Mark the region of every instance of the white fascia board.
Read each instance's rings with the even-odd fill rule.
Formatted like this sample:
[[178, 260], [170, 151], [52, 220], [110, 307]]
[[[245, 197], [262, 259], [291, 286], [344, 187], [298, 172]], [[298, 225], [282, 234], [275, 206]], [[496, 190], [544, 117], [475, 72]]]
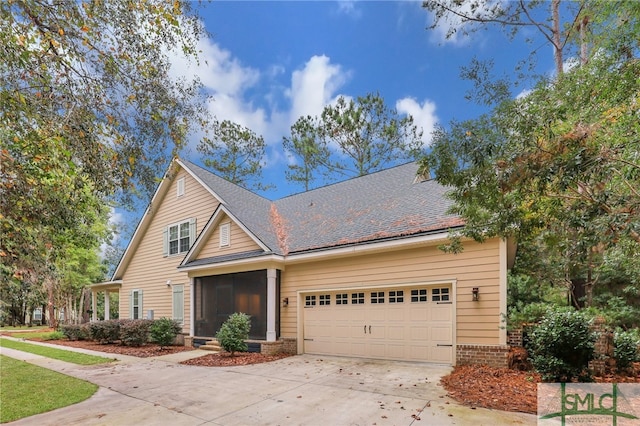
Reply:
[[268, 254], [245, 259], [241, 259], [218, 263], [209, 264], [194, 266], [179, 266], [179, 272], [188, 272], [190, 277], [201, 276], [196, 272], [211, 270], [218, 268], [228, 268], [240, 265], [249, 265], [269, 263], [281, 264], [284, 269], [284, 256], [273, 254]]

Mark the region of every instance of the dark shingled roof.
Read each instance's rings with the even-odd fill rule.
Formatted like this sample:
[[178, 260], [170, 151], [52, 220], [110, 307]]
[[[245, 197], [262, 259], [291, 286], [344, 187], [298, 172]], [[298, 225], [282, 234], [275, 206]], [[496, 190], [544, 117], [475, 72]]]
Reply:
[[[230, 212], [259, 239], [276, 254], [296, 253], [326, 248], [429, 233], [464, 225], [459, 217], [446, 213], [452, 202], [445, 196], [446, 188], [431, 180], [421, 181], [416, 179], [418, 168], [417, 163], [410, 163], [309, 191], [289, 196], [275, 201], [271, 201], [231, 183], [192, 163], [182, 162], [215, 193], [219, 195]], [[287, 235], [287, 245], [279, 244], [274, 227], [271, 223], [273, 205], [277, 209]]]

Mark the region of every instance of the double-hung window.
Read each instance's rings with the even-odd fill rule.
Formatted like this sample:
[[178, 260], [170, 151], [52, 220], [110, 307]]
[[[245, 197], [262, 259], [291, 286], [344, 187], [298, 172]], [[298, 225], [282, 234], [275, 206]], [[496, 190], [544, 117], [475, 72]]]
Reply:
[[187, 252], [195, 239], [196, 227], [196, 223], [195, 219], [190, 219], [185, 221], [170, 225], [164, 229], [164, 239], [163, 243], [165, 256], [169, 255], [169, 256]]

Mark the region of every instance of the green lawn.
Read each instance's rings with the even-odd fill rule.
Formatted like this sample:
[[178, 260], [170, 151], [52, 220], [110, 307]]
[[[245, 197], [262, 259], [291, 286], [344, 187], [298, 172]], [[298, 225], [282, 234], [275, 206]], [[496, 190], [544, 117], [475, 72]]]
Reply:
[[10, 326], [0, 327], [0, 332], [9, 331], [24, 331], [26, 332], [30, 330], [47, 329], [48, 331], [50, 327], [46, 325], [41, 325], [43, 326], [34, 326], [30, 327], [26, 326]]
[[[0, 354], [0, 399], [1, 403], [0, 418], [0, 423], [8, 422], [74, 404], [86, 400], [98, 390], [97, 385], [18, 360]], [[0, 339], [4, 344], [8, 340]]]
[[64, 338], [63, 334], [59, 332], [53, 332], [49, 330], [43, 331], [36, 331], [14, 332], [10, 333], [11, 337], [27, 339], [41, 339], [46, 340]]
[[114, 361], [114, 359], [86, 354], [60, 349], [11, 340], [6, 338], [0, 338], [0, 346], [3, 347], [14, 349], [39, 355], [76, 364], [87, 365], [106, 363]]

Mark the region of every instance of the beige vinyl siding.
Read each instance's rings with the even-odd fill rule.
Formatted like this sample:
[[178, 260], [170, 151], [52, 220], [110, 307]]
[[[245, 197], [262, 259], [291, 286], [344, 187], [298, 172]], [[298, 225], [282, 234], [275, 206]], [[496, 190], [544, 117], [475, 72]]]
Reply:
[[[150, 209], [151, 221], [132, 257], [124, 273], [119, 306], [121, 318], [129, 318], [129, 294], [132, 289], [143, 289], [143, 299], [142, 314], [145, 319], [149, 310], [154, 310], [154, 318], [172, 317], [172, 288], [166, 284], [169, 279], [172, 284], [184, 284], [184, 315], [183, 332], [188, 333], [190, 325], [189, 311], [190, 289], [190, 280], [185, 272], [180, 272], [176, 269], [183, 259], [186, 253], [168, 256], [163, 256], [163, 230], [169, 225], [195, 218], [197, 233], [201, 231], [217, 206], [219, 202], [188, 173], [181, 169], [174, 177], [165, 193], [156, 200], [157, 204]], [[185, 177], [185, 194], [177, 197], [177, 179]]]
[[[222, 215], [211, 236], [204, 246], [197, 255], [196, 259], [203, 259], [216, 256], [239, 253], [260, 249], [259, 245], [239, 226], [226, 215]], [[230, 244], [226, 247], [220, 247], [220, 225], [225, 223], [230, 223]]]
[[[462, 253], [456, 254], [444, 253], [435, 246], [348, 257], [310, 263], [288, 265], [282, 276], [281, 297], [289, 298], [289, 306], [281, 310], [281, 333], [283, 337], [296, 337], [297, 305], [297, 290], [352, 288], [455, 281], [457, 314], [456, 319], [456, 336], [458, 344], [498, 344], [500, 331], [499, 292], [499, 271], [500, 267], [499, 240], [495, 239], [484, 243], [466, 242]], [[472, 302], [472, 287], [480, 287], [479, 302]]]

